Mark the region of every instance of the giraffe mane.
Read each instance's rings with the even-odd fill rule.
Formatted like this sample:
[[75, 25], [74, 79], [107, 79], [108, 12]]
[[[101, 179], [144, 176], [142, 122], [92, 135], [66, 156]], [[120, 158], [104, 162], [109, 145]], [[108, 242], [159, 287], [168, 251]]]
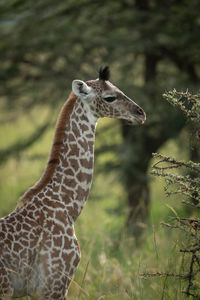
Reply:
[[77, 97], [72, 91], [62, 108], [57, 121], [53, 142], [48, 161], [45, 169], [41, 177], [38, 182], [27, 190], [22, 196], [20, 199], [23, 203], [25, 203], [42, 190], [50, 181], [57, 165], [59, 161], [59, 155], [62, 144], [64, 134], [66, 126], [66, 121], [68, 120], [74, 106]]

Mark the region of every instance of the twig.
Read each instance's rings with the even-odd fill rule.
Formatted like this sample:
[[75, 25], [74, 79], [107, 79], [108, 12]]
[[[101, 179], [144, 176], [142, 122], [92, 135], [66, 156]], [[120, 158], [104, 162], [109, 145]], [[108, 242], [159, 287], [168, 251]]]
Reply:
[[146, 277], [172, 277], [184, 279], [188, 279], [188, 274], [183, 274], [167, 273], [156, 272], [154, 273], [144, 273], [140, 274], [140, 276], [145, 278]]

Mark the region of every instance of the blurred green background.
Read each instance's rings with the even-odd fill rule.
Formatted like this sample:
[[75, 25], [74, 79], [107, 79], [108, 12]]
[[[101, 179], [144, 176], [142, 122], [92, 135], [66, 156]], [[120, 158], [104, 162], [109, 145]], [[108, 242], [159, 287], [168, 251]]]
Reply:
[[60, 109], [71, 90], [72, 79], [88, 80], [97, 78], [99, 67], [109, 64], [111, 71], [111, 81], [137, 103], [143, 107], [147, 114], [147, 122], [141, 127], [131, 127], [120, 121], [108, 119], [101, 119], [97, 127], [95, 169], [93, 183], [88, 202], [75, 226], [82, 253], [82, 259], [74, 280], [69, 291], [69, 299], [139, 299], [143, 300], [158, 299], [187, 299], [183, 292], [185, 282], [170, 277], [143, 278], [142, 274], [146, 272], [162, 272], [167, 270], [171, 273], [181, 272], [185, 259], [177, 255], [179, 245], [185, 242], [178, 232], [168, 230], [159, 225], [162, 220], [167, 222], [174, 213], [191, 215], [190, 211], [182, 208], [180, 198], [166, 199], [163, 191], [164, 181], [152, 178], [149, 174], [152, 163], [152, 153], [157, 151], [176, 158], [198, 160], [198, 152], [194, 144], [190, 145], [193, 133], [189, 133], [188, 126], [182, 113], [169, 105], [162, 97], [162, 93], [173, 88], [195, 91], [199, 90], [200, 60], [200, 14], [200, 2], [196, 0], [185, 1], [127, 0], [120, 1], [78, 0], [59, 1], [47, 0], [1, 0], [0, 5], [0, 141], [0, 216], [4, 216], [13, 210], [23, 192], [37, 181], [43, 172], [51, 145], [56, 119]]

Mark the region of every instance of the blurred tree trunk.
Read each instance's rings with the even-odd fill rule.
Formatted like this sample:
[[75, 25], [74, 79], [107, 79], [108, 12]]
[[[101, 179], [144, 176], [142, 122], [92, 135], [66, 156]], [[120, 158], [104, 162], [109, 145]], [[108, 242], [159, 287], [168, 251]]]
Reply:
[[[144, 141], [145, 141], [147, 137], [145, 133], [145, 129], [139, 130], [142, 136], [139, 136], [135, 129], [134, 129], [125, 125], [122, 128], [122, 133], [124, 141], [126, 147], [130, 148], [131, 151], [127, 151], [131, 156], [134, 151], [134, 156], [137, 159], [132, 163], [130, 165], [131, 159], [128, 154], [126, 158], [127, 162], [124, 174], [126, 174], [125, 179], [125, 185], [127, 193], [128, 204], [129, 210], [127, 222], [127, 226], [131, 234], [132, 234], [136, 237], [139, 237], [144, 228], [147, 221], [149, 210], [149, 203], [150, 199], [148, 181], [148, 168], [152, 153], [152, 145], [144, 145]], [[145, 58], [144, 67], [144, 72], [145, 84], [147, 87], [147, 91], [149, 98], [155, 97], [155, 91], [156, 67], [159, 59], [156, 55], [152, 54], [146, 54]], [[127, 168], [130, 170], [127, 173]], [[139, 143], [136, 145], [134, 144]]]
[[[149, 214], [149, 207], [150, 197], [148, 171], [149, 165], [152, 158], [152, 153], [157, 151], [168, 139], [176, 136], [184, 126], [185, 122], [184, 117], [179, 114], [171, 114], [166, 110], [163, 115], [163, 119], [160, 115], [157, 123], [148, 122], [148, 118], [152, 117], [147, 115], [147, 124], [137, 128], [122, 124], [122, 134], [124, 142], [123, 152], [122, 156], [123, 174], [124, 185], [126, 190], [129, 210], [126, 224], [128, 231], [138, 239], [146, 226]], [[156, 106], [156, 99], [158, 94], [156, 82], [156, 77], [157, 73], [156, 68], [160, 58], [154, 54], [148, 54], [145, 55], [144, 66], [144, 74], [146, 94], [147, 98], [151, 101], [153, 106]]]
[[[123, 173], [124, 183], [127, 195], [128, 207], [128, 216], [126, 224], [130, 233], [136, 237], [139, 237], [142, 232], [147, 221], [149, 210], [149, 204], [150, 200], [149, 195], [148, 176], [147, 174], [149, 162], [151, 158], [151, 150], [145, 147], [144, 143], [140, 143], [140, 137], [131, 128], [125, 125], [122, 127], [122, 131], [124, 140], [124, 146], [126, 149], [125, 154], [123, 158]], [[141, 138], [144, 138], [144, 135], [141, 135]], [[140, 133], [145, 131], [139, 130]]]

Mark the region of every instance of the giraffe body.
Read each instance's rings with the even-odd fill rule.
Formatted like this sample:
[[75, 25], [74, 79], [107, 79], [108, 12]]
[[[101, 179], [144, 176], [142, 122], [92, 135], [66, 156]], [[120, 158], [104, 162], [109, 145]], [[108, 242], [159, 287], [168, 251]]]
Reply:
[[[65, 299], [66, 294], [81, 257], [79, 245], [74, 232], [74, 223], [79, 215], [85, 203], [91, 186], [93, 169], [95, 130], [98, 118], [104, 116], [127, 119], [133, 123], [143, 123], [145, 119], [145, 114], [141, 108], [105, 79], [106, 75], [106, 69], [100, 74], [100, 78], [86, 83], [76, 79], [72, 85], [73, 91], [64, 106], [58, 120], [53, 144], [46, 170], [39, 181], [22, 196], [24, 203], [9, 215], [0, 220], [0, 299], [10, 299], [14, 297], [21, 297], [27, 295], [35, 299]], [[112, 104], [118, 100], [118, 106]]]

